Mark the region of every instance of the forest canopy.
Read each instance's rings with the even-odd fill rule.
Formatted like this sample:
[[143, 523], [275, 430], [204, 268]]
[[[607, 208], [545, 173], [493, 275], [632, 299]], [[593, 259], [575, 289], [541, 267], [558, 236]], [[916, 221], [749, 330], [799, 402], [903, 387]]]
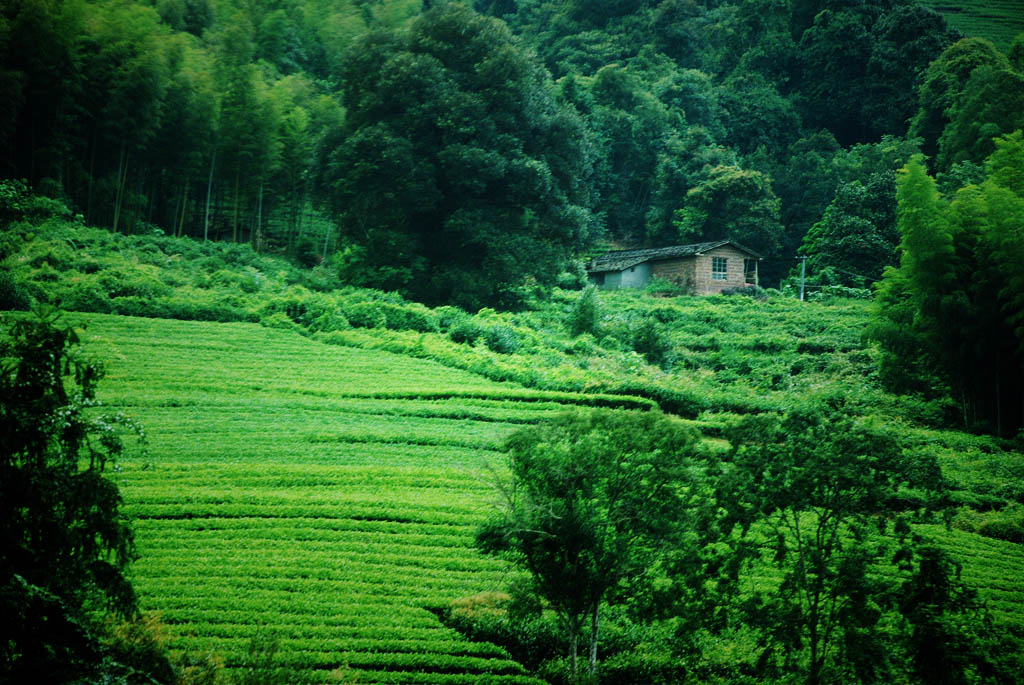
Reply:
[[356, 0], [239, 3], [235, 0], [114, 1], [104, 0], [11, 0], [0, 14], [0, 173], [67, 203], [84, 221], [130, 234], [152, 232], [249, 243], [257, 250], [285, 253], [307, 265], [325, 263], [347, 283], [392, 289], [425, 301], [515, 307], [534, 289], [576, 272], [580, 257], [607, 246], [650, 247], [731, 237], [765, 255], [762, 284], [778, 287], [801, 255], [807, 257], [811, 285], [869, 286], [896, 260], [895, 173], [919, 150], [949, 193], [977, 180], [995, 139], [1024, 126], [1021, 38], [1004, 53], [984, 38], [964, 38], [936, 13], [910, 0], [827, 1], [723, 0], [700, 4], [679, 0], [617, 2]]

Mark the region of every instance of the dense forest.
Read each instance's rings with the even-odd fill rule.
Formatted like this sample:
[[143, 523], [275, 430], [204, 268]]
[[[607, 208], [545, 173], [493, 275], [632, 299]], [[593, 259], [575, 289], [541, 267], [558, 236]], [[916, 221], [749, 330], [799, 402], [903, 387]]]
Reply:
[[994, 139], [1024, 125], [1024, 44], [1019, 37], [1004, 53], [982, 38], [964, 38], [933, 11], [908, 0], [806, 2], [687, 0], [429, 2], [414, 0], [277, 1], [197, 0], [6, 0], [0, 20], [0, 173], [67, 202], [89, 223], [128, 233], [162, 232], [214, 240], [248, 241], [258, 250], [285, 251], [311, 265], [328, 257], [349, 283], [398, 290], [427, 303], [515, 306], [530, 283], [550, 283], [601, 240], [627, 246], [654, 246], [730, 237], [768, 256], [764, 282], [778, 286], [800, 255], [807, 256], [812, 282], [865, 287], [896, 261], [895, 174], [915, 152], [923, 152], [943, 194], [980, 179]]

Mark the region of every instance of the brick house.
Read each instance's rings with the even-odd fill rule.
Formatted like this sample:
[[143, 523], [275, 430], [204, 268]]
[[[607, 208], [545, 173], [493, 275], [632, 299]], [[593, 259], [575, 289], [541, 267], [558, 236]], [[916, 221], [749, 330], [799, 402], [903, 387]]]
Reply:
[[764, 257], [730, 239], [711, 242], [651, 249], [615, 251], [591, 259], [586, 266], [590, 282], [602, 288], [644, 287], [654, 278], [661, 278], [684, 287], [693, 294], [715, 294], [724, 289], [749, 285], [758, 285], [758, 263]]

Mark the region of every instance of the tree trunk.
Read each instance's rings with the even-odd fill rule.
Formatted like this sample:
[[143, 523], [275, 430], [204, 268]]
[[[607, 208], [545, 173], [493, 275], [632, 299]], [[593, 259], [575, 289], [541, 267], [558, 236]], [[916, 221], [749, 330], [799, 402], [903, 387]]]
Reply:
[[578, 640], [579, 634], [578, 630], [570, 629], [569, 643], [571, 670], [571, 677], [573, 682], [577, 682], [578, 670]]
[[599, 604], [597, 601], [593, 606], [591, 618], [591, 631], [589, 655], [589, 672], [591, 676], [596, 675], [597, 667], [597, 657], [599, 630]]
[[175, 235], [180, 238], [183, 234], [183, 230], [188, 202], [188, 192], [190, 183], [187, 178], [183, 188], [182, 197], [181, 210], [177, 228]]
[[323, 261], [326, 261], [329, 244], [330, 231], [331, 225], [329, 222], [324, 222], [325, 228], [325, 236], [323, 254]]
[[208, 180], [207, 194], [205, 206], [204, 229], [204, 242], [208, 241], [210, 209], [212, 185], [217, 148], [215, 147], [212, 154]]
[[239, 184], [240, 168], [236, 164], [236, 172], [234, 188], [234, 201], [232, 227], [232, 241], [236, 243], [238, 242], [238, 226], [239, 192]]
[[262, 179], [259, 185], [257, 209], [257, 214], [256, 227], [253, 236], [253, 248], [258, 253], [260, 252], [262, 239], [262, 205], [263, 189], [264, 185]]
[[996, 408], [995, 406], [997, 435], [1003, 438], [1002, 415], [1001, 380], [1001, 374], [1000, 363], [1001, 351], [997, 350], [996, 354], [995, 375], [995, 390]]
[[93, 184], [95, 163], [96, 149], [97, 126], [94, 124], [93, 131], [92, 142], [90, 148], [90, 161], [87, 184], [87, 192], [84, 218], [88, 225], [91, 218], [91, 202], [93, 191]]
[[123, 200], [127, 175], [127, 153], [123, 143], [119, 160], [118, 179], [115, 200], [113, 223], [113, 231], [116, 233], [119, 229], [120, 216]]

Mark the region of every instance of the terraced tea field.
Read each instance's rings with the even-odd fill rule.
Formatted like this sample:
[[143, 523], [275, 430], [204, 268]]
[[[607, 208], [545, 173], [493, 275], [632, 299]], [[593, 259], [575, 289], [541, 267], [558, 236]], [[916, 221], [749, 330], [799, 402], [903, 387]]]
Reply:
[[[253, 638], [274, 638], [280, 646], [274, 664], [285, 669], [287, 682], [430, 683], [538, 683], [498, 645], [469, 641], [441, 623], [432, 610], [465, 596], [506, 587], [509, 571], [502, 562], [478, 554], [472, 538], [489, 505], [491, 470], [501, 467], [500, 444], [511, 431], [577, 403], [630, 403], [630, 399], [536, 391], [387, 351], [329, 346], [291, 333], [252, 325], [186, 322], [98, 315], [74, 315], [89, 353], [108, 364], [100, 398], [138, 420], [146, 429], [149, 453], [121, 460], [116, 475], [135, 521], [140, 559], [133, 567], [134, 582], [146, 610], [158, 612], [173, 632], [172, 648], [222, 655], [230, 674], [253, 660], [248, 651]], [[977, 586], [1000, 624], [1024, 634], [1024, 547], [939, 526], [920, 528], [964, 561], [964, 578]]]
[[922, 4], [941, 13], [948, 23], [968, 36], [987, 38], [1003, 50], [1007, 50], [1014, 37], [1024, 30], [1024, 0], [943, 0], [921, 0]]
[[244, 324], [210, 324], [80, 314], [76, 322], [88, 322], [83, 337], [90, 353], [105, 360], [110, 371], [102, 386], [103, 402], [123, 410], [145, 425], [150, 454], [121, 461], [118, 477], [136, 526], [140, 559], [132, 569], [145, 610], [159, 612], [174, 632], [174, 648], [222, 654], [230, 671], [244, 664], [252, 637], [271, 634], [280, 642], [277, 662], [291, 670], [287, 679], [298, 682], [460, 683], [481, 677], [492, 683], [535, 683], [499, 646], [467, 642], [429, 611], [456, 598], [505, 586], [507, 568], [472, 549], [473, 534], [491, 495], [487, 471], [501, 462], [495, 449], [511, 430], [565, 407], [542, 396], [431, 363], [381, 352], [326, 346], [292, 334]]

